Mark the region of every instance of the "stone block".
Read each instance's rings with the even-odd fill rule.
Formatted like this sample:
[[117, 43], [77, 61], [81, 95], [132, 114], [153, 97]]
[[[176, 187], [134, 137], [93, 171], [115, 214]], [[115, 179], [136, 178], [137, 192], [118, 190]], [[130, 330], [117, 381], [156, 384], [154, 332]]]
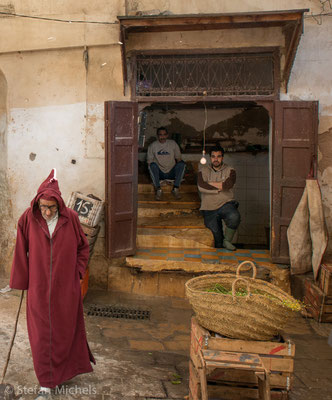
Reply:
[[159, 274], [158, 291], [158, 295], [165, 296], [183, 298], [185, 297], [185, 282], [190, 278], [186, 275], [176, 275], [164, 273]]

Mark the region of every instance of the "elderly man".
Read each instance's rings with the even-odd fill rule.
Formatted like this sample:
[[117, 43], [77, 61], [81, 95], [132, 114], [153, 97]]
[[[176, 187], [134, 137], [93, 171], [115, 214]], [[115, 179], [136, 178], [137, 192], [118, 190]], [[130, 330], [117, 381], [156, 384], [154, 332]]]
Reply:
[[173, 140], [169, 140], [166, 128], [162, 127], [157, 129], [157, 140], [149, 145], [147, 155], [147, 161], [150, 174], [155, 190], [155, 196], [156, 200], [161, 200], [162, 196], [162, 191], [160, 185], [160, 180], [174, 180], [174, 185], [172, 191], [173, 196], [177, 199], [181, 198], [179, 191], [179, 188], [184, 175], [186, 165], [181, 159], [181, 153], [178, 144]]
[[[213, 146], [210, 150], [211, 165], [203, 165], [198, 175], [198, 186], [201, 196], [201, 209], [204, 219], [205, 226], [211, 230], [213, 234], [216, 248], [225, 248], [233, 251], [237, 249], [231, 242], [240, 223], [240, 215], [238, 209], [238, 202], [234, 200], [233, 189], [236, 179], [236, 173], [234, 169], [223, 162], [224, 150], [221, 146]], [[225, 236], [223, 230], [223, 219], [225, 223]]]
[[85, 330], [80, 284], [80, 279], [84, 274], [87, 265], [89, 253], [89, 247], [81, 226], [76, 212], [66, 207], [61, 195], [54, 169], [41, 185], [29, 208], [23, 213], [18, 222], [16, 246], [11, 274], [10, 287], [21, 290], [27, 290], [27, 325], [35, 372], [41, 387], [37, 399], [51, 399], [51, 389], [79, 374], [92, 371], [91, 362], [95, 362], [88, 345]]

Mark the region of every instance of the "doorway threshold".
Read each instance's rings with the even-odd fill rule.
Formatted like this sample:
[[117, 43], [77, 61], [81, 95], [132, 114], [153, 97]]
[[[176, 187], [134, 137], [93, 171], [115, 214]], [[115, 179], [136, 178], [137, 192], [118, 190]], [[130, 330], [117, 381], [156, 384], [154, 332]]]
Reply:
[[198, 262], [206, 264], [217, 264], [224, 263], [236, 265], [244, 261], [252, 261], [261, 266], [272, 264], [272, 262], [269, 250], [263, 249], [238, 249], [235, 251], [231, 251], [224, 248], [218, 249], [210, 247], [211, 248], [178, 248], [174, 247], [170, 248], [164, 247], [139, 247], [134, 257], [134, 258], [152, 260], [173, 261], [177, 261], [181, 262], [185, 261], [194, 262]]

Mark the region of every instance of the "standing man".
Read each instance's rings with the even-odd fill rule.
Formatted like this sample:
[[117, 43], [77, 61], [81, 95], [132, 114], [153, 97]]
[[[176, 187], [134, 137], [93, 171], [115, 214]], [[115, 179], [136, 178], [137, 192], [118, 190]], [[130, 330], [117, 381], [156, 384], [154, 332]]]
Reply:
[[161, 127], [157, 129], [157, 140], [149, 145], [147, 155], [147, 161], [150, 174], [155, 190], [156, 194], [155, 196], [156, 200], [161, 200], [162, 196], [162, 191], [160, 185], [160, 180], [169, 179], [174, 180], [174, 185], [172, 191], [173, 196], [177, 199], [181, 198], [179, 191], [179, 188], [184, 175], [186, 164], [182, 161], [179, 145], [173, 140], [169, 140], [166, 128]]
[[[231, 242], [240, 223], [240, 215], [238, 209], [239, 202], [235, 201], [232, 189], [236, 180], [236, 174], [235, 170], [223, 162], [224, 152], [223, 148], [219, 146], [213, 146], [210, 151], [211, 165], [203, 165], [198, 175], [198, 186], [201, 196], [201, 209], [204, 219], [205, 226], [211, 230], [213, 234], [216, 248], [225, 248], [233, 251], [237, 249]], [[223, 229], [223, 219], [226, 226], [224, 236]]]
[[51, 389], [72, 378], [79, 374], [92, 371], [91, 362], [96, 363], [88, 345], [86, 336], [81, 295], [80, 280], [83, 276], [87, 265], [89, 253], [89, 247], [76, 212], [66, 207], [60, 192], [54, 169], [40, 187], [30, 206], [19, 219], [17, 230], [17, 238], [10, 281], [10, 287], [14, 289], [27, 290], [27, 325], [35, 372], [41, 387], [37, 399], [51, 399]]

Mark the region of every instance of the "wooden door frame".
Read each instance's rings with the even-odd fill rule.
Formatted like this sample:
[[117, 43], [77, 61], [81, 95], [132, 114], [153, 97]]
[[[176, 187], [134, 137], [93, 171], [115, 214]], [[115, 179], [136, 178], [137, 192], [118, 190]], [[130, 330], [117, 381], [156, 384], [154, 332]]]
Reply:
[[[271, 146], [269, 146], [269, 160], [272, 160], [269, 164], [269, 171], [270, 193], [270, 213], [269, 217], [270, 225], [270, 237], [274, 237], [273, 227], [272, 220], [273, 217], [272, 212], [272, 201], [274, 190], [273, 184], [274, 180], [273, 171], [274, 160], [273, 151], [274, 148], [273, 145], [276, 134], [275, 107], [276, 103], [281, 101], [279, 99], [275, 99], [263, 100], [259, 97], [254, 97], [250, 99], [250, 104], [253, 103], [266, 109], [270, 117], [269, 134], [271, 134], [270, 140]], [[225, 98], [207, 99], [202, 99], [191, 99], [191, 103], [195, 100], [195, 103], [205, 103], [209, 104], [220, 103], [231, 103], [229, 102], [240, 103], [249, 102], [247, 99], [231, 98], [226, 100]], [[144, 99], [144, 101], [136, 101], [139, 110], [153, 104], [161, 102], [157, 99], [152, 99], [152, 98], [147, 101], [149, 99]], [[186, 101], [178, 101], [177, 103], [182, 104], [189, 103]], [[272, 252], [272, 240], [270, 240], [270, 249]], [[106, 169], [110, 166], [106, 165]], [[107, 158], [106, 163], [107, 165]]]

